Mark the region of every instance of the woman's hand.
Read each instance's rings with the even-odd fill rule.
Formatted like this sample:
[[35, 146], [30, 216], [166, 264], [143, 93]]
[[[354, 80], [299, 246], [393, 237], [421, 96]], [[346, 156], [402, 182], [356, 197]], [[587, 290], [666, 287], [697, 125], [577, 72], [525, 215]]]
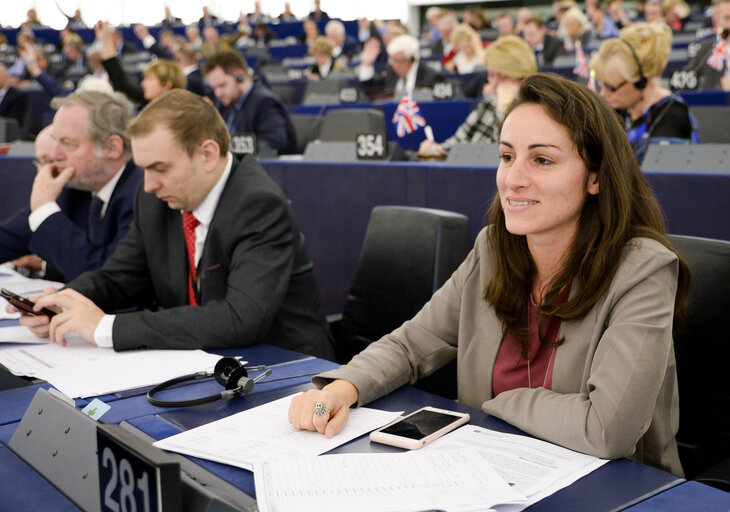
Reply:
[[315, 431], [324, 434], [327, 438], [331, 438], [342, 430], [346, 424], [349, 417], [350, 406], [356, 403], [359, 395], [357, 388], [350, 382], [343, 380], [336, 380], [319, 390], [310, 390], [293, 398], [290, 405], [288, 417], [291, 424], [297, 429]]

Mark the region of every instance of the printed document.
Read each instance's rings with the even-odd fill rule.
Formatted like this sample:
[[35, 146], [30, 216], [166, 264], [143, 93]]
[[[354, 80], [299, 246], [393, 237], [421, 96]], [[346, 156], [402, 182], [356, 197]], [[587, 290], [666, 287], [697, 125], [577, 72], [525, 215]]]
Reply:
[[74, 398], [95, 396], [153, 385], [169, 379], [196, 372], [212, 370], [220, 356], [199, 350], [142, 350], [117, 352], [109, 348], [98, 348], [79, 338], [72, 338], [65, 347], [55, 343], [10, 348], [0, 351], [0, 362], [14, 374], [36, 377], [47, 381], [63, 393]]
[[467, 448], [474, 450], [481, 454], [510, 485], [517, 492], [525, 496], [533, 503], [563, 488], [609, 461], [574, 451], [548, 442], [526, 436], [502, 433], [473, 425], [466, 425], [426, 446], [421, 450], [432, 451], [444, 449]]
[[370, 512], [442, 510], [455, 511], [497, 510], [502, 511], [520, 511], [529, 503], [496, 473], [484, 457], [472, 449], [462, 448], [454, 450], [416, 451], [398, 453], [332, 454], [319, 457], [282, 459], [258, 462], [253, 467], [258, 507], [261, 512]]
[[[51, 343], [49, 338], [39, 338], [26, 327], [19, 325], [12, 325], [10, 326], [0, 327], [0, 343], [46, 344]], [[0, 310], [5, 311], [4, 306], [0, 306]], [[9, 313], [5, 313], [5, 318], [8, 318]], [[18, 317], [19, 313], [14, 315]]]
[[347, 426], [339, 433], [330, 439], [316, 432], [296, 430], [288, 421], [288, 411], [291, 400], [295, 394], [178, 434], [154, 443], [156, 447], [188, 455], [228, 464], [250, 470], [256, 461], [319, 455], [388, 423], [400, 416], [401, 412], [389, 412], [362, 407], [351, 410]]

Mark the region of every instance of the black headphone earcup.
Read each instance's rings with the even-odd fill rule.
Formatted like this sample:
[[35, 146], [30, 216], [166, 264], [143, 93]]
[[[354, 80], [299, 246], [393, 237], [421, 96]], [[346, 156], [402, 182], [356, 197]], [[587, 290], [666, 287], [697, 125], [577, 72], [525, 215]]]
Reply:
[[253, 379], [248, 378], [247, 370], [242, 365], [232, 371], [227, 382], [226, 381], [225, 387], [228, 391], [236, 388], [241, 387], [241, 393], [248, 393], [253, 389], [254, 383]]
[[634, 85], [636, 89], [641, 90], [645, 89], [647, 84], [647, 80], [646, 77], [642, 77], [639, 81], [635, 82]]
[[236, 74], [236, 82], [241, 83], [244, 81], [244, 77], [242, 75]]
[[239, 360], [233, 357], [224, 357], [216, 363], [214, 370], [214, 376], [216, 381], [221, 385], [229, 389], [227, 386], [233, 371], [238, 368], [243, 368]]

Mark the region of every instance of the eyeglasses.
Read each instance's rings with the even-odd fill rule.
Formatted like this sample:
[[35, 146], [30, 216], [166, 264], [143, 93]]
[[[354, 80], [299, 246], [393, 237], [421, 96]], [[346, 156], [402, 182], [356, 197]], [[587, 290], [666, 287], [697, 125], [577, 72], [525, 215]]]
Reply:
[[38, 168], [44, 165], [49, 164], [54, 162], [54, 160], [50, 159], [45, 159], [45, 158], [41, 160], [35, 159], [31, 162], [33, 163], [34, 167]]
[[601, 88], [605, 88], [609, 91], [613, 93], [628, 83], [628, 82], [629, 81], [625, 80], [619, 84], [615, 86], [610, 85], [606, 83], [602, 83], [600, 84]]

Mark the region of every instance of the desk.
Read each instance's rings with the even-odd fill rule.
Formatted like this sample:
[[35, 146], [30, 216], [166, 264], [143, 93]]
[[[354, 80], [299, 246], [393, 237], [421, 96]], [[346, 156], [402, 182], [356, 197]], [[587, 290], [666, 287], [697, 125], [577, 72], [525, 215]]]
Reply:
[[[727, 504], [730, 495], [698, 484], [682, 484], [683, 480], [662, 471], [623, 459], [611, 462], [566, 488], [530, 507], [530, 511], [590, 511], [616, 510], [639, 503], [631, 511], [706, 509], [703, 504]], [[239, 399], [208, 404], [192, 408], [165, 410], [150, 406], [141, 408], [142, 397], [118, 398], [104, 418], [106, 422], [118, 422], [123, 420], [158, 440], [170, 436], [184, 429], [191, 428], [311, 387], [302, 380], [294, 380], [291, 385], [266, 387], [260, 382], [251, 394]], [[33, 495], [38, 510], [64, 511], [78, 509], [72, 503], [3, 445], [0, 448], [0, 494], [3, 498], [3, 511], [23, 511], [34, 510], [27, 497]], [[508, 433], [520, 433], [517, 429], [480, 411], [413, 388], [404, 387], [370, 404], [373, 408], [412, 411], [424, 404], [470, 412], [472, 423]], [[253, 475], [246, 470], [209, 461], [191, 458], [195, 462], [245, 492], [255, 496]], [[337, 448], [334, 453], [381, 451], [400, 451], [396, 448], [370, 443], [366, 435]], [[289, 357], [288, 351], [279, 352], [277, 347], [247, 347], [247, 358], [262, 360], [265, 353], [274, 356]], [[22, 400], [7, 400], [15, 395], [23, 395], [25, 388], [0, 392], [0, 412], [18, 405]], [[210, 383], [195, 383], [173, 391], [181, 398], [205, 393]], [[331, 362], [309, 358], [288, 366], [322, 370], [333, 366]], [[0, 427], [0, 441], [7, 442], [15, 428], [13, 422]], [[256, 357], [256, 348], [262, 348], [261, 357]]]
[[698, 510], [724, 512], [730, 510], [730, 494], [694, 481], [688, 481], [680, 484], [655, 495], [648, 499], [628, 508], [625, 512], [684, 512], [692, 510]]

